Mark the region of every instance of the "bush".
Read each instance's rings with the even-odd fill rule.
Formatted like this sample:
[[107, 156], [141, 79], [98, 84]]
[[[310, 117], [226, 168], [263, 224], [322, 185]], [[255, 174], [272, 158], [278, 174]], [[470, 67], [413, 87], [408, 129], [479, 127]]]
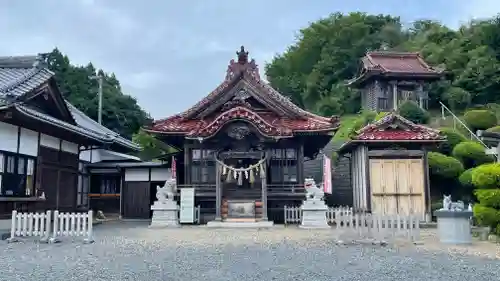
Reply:
[[363, 111], [357, 119], [353, 122], [352, 127], [349, 132], [348, 135], [350, 139], [354, 134], [355, 136], [356, 131], [360, 130], [361, 129], [365, 126], [373, 121], [377, 114], [375, 111]]
[[456, 179], [464, 170], [462, 163], [455, 158], [447, 156], [443, 154], [436, 152], [428, 152], [428, 160], [430, 171], [431, 176], [437, 176], [443, 179]]
[[497, 227], [500, 222], [500, 212], [497, 210], [493, 208], [484, 206], [480, 203], [474, 205], [473, 210], [474, 216], [479, 224], [479, 225], [491, 227], [493, 230]]
[[481, 109], [475, 110], [470, 110], [465, 113], [464, 118], [465, 122], [474, 133], [478, 130], [485, 130], [494, 126], [497, 125], [497, 120], [496, 116], [493, 111]]
[[470, 168], [472, 169], [465, 170], [459, 177], [459, 181], [463, 188], [464, 187], [465, 189], [472, 190], [474, 186], [474, 185], [472, 181], [472, 173], [474, 169], [475, 168]]
[[424, 124], [428, 122], [430, 118], [430, 116], [427, 111], [423, 110], [418, 104], [412, 101], [406, 101], [399, 106], [399, 114], [405, 118], [415, 123], [420, 124]]
[[462, 142], [456, 145], [452, 151], [452, 156], [456, 158], [463, 164], [465, 168], [471, 168], [483, 164], [492, 162], [495, 160], [494, 157], [485, 153], [485, 149], [480, 143], [471, 141], [465, 141], [467, 142]]
[[440, 143], [438, 147], [439, 151], [440, 152], [447, 155], [451, 155], [452, 152], [456, 145], [457, 145], [462, 142], [467, 141], [467, 139], [465, 136], [451, 128], [441, 128], [440, 130], [441, 134], [445, 136], [447, 140], [441, 143]]
[[500, 133], [500, 126], [496, 126], [492, 127], [486, 130], [487, 132]]
[[490, 164], [486, 164], [476, 167], [472, 172], [472, 182], [474, 186], [478, 189], [495, 189], [500, 187], [500, 164], [494, 163]]
[[500, 189], [476, 189], [474, 193], [480, 204], [486, 207], [488, 207], [496, 209], [500, 209]]

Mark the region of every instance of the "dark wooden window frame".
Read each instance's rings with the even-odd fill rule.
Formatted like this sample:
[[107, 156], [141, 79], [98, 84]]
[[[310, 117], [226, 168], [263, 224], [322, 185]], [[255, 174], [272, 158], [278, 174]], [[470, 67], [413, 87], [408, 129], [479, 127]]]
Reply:
[[271, 157], [270, 160], [270, 170], [269, 168], [270, 182], [272, 184], [297, 184], [299, 179], [298, 151], [298, 149], [294, 148], [274, 148], [270, 150]]
[[191, 183], [196, 184], [215, 184], [216, 180], [215, 161], [214, 155], [215, 151], [210, 149], [202, 148], [191, 148], [190, 151], [191, 164], [190, 171]]
[[80, 161], [79, 164], [78, 176], [77, 197], [77, 207], [82, 208], [88, 208], [89, 204], [90, 181], [90, 175], [85, 167], [85, 164], [89, 163], [85, 161]]
[[[33, 156], [23, 154], [0, 150], [0, 197], [36, 197], [35, 186], [36, 178], [37, 158]], [[5, 191], [13, 189], [7, 189], [6, 187], [12, 184], [19, 184], [18, 188], [14, 189], [12, 194]], [[26, 182], [29, 178], [27, 176], [31, 176], [30, 192], [27, 194], [27, 186]]]
[[[98, 188], [93, 185], [92, 177], [89, 177], [89, 190], [88, 197], [98, 197], [96, 198], [105, 197], [118, 197], [120, 196], [121, 184], [121, 174], [117, 174], [113, 173], [109, 174], [104, 173], [106, 174], [95, 174], [91, 176], [94, 177], [98, 177], [99, 179], [99, 183], [100, 185], [98, 187], [99, 191], [94, 190]], [[114, 180], [116, 181], [115, 190], [111, 190], [115, 192], [107, 192], [105, 191], [103, 192], [101, 183], [104, 177], [105, 180]]]
[[377, 100], [377, 108], [379, 111], [382, 110], [388, 110], [389, 108], [389, 99], [386, 97], [378, 97]]

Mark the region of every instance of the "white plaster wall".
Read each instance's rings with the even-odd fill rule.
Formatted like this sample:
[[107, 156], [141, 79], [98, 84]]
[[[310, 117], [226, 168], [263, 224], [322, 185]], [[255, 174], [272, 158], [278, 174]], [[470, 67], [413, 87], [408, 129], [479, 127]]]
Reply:
[[80, 160], [89, 162], [94, 163], [100, 162], [102, 160], [100, 155], [99, 150], [94, 148], [95, 149], [90, 150], [90, 149], [81, 151], [79, 157]]
[[129, 169], [125, 169], [125, 181], [129, 182], [138, 181], [149, 181], [149, 168], [127, 168]]
[[18, 132], [18, 127], [13, 125], [1, 122], [0, 123], [0, 150], [2, 150], [12, 152], [17, 152]]
[[59, 150], [60, 148], [60, 141], [58, 138], [43, 134], [41, 134], [40, 145], [43, 146]]
[[38, 132], [23, 128], [21, 128], [20, 142], [19, 153], [22, 154], [33, 156], [38, 156]]
[[63, 151], [75, 154], [78, 154], [78, 144], [62, 140], [61, 150]]
[[[86, 150], [82, 150], [84, 151], [80, 151], [79, 158], [82, 161], [90, 162], [90, 155], [91, 155], [90, 151]], [[83, 146], [82, 149], [85, 149]]]
[[152, 168], [151, 171], [151, 181], [165, 181], [171, 178], [171, 169], [165, 168]]

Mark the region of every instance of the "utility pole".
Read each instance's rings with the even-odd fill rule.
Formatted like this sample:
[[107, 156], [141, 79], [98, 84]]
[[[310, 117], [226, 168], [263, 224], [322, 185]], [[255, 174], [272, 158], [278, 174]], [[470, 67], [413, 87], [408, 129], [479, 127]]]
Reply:
[[102, 103], [103, 95], [102, 91], [103, 77], [100, 75], [95, 75], [97, 76], [92, 76], [89, 78], [94, 80], [94, 79], [98, 80], [98, 123], [102, 125]]

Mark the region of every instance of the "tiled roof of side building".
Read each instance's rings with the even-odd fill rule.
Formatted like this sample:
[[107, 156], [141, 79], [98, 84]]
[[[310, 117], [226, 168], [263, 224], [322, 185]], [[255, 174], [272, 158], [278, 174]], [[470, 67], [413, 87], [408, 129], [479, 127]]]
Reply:
[[31, 92], [50, 80], [55, 74], [48, 69], [42, 54], [36, 56], [10, 56], [0, 57], [0, 106], [8, 107], [13, 106], [17, 108], [23, 113], [38, 119], [86, 136], [106, 142], [114, 142], [134, 150], [141, 150], [140, 146], [99, 124], [67, 102], [67, 106], [76, 122], [77, 126], [65, 122], [43, 113], [27, 107], [22, 104], [15, 103], [19, 97]]

